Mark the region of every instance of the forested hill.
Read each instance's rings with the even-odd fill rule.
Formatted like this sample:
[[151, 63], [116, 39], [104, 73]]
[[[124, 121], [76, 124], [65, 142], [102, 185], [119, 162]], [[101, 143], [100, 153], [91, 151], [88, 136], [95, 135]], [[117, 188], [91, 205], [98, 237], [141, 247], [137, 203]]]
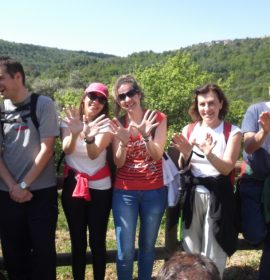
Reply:
[[208, 43], [195, 45], [187, 48], [185, 50], [191, 53], [193, 61], [197, 62], [201, 67], [202, 69], [215, 74], [217, 77], [226, 78], [230, 76], [233, 78], [233, 83], [231, 88], [232, 94], [236, 99], [243, 99], [249, 103], [268, 98], [268, 87], [270, 84], [270, 37], [238, 40], [214, 41]]
[[270, 83], [270, 36], [265, 38], [243, 39], [220, 41], [214, 41], [207, 43], [203, 43], [184, 48], [178, 50], [161, 53], [155, 53], [151, 51], [136, 53], [124, 58], [102, 53], [98, 53], [78, 51], [72, 51], [25, 44], [14, 43], [0, 40], [0, 54], [14, 57], [22, 62], [28, 76], [28, 83], [43, 87], [41, 83], [50, 83], [51, 87], [51, 91], [55, 90], [59, 87], [71, 86], [77, 88], [85, 86], [90, 81], [95, 80], [99, 80], [109, 84], [117, 76], [124, 73], [129, 73], [139, 67], [143, 68], [147, 66], [166, 61], [168, 57], [174, 55], [177, 51], [182, 52], [189, 52], [191, 56], [191, 60], [199, 65], [201, 69], [213, 73], [217, 80], [221, 78], [225, 80], [230, 77], [232, 81], [231, 94], [237, 99], [242, 99], [249, 103], [266, 98], [268, 93], [267, 88]]

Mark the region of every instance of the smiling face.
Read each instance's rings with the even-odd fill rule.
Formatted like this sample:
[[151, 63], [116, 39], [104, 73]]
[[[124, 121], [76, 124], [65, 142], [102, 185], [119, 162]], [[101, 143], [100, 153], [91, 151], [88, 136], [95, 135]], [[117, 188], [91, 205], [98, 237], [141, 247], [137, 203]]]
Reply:
[[210, 91], [204, 94], [200, 94], [197, 96], [198, 110], [199, 113], [202, 119], [202, 122], [207, 126], [214, 127], [218, 125], [220, 121], [219, 116], [220, 110], [222, 109], [223, 103], [223, 102], [219, 100], [217, 95], [214, 91]]
[[[90, 98], [86, 93], [86, 95], [83, 101], [83, 108], [84, 108], [83, 112], [89, 119], [93, 119], [99, 115], [104, 108], [106, 103], [103, 100], [104, 100], [104, 96], [100, 93], [96, 92], [92, 93], [91, 92], [92, 96], [91, 97], [93, 97], [95, 98]], [[102, 98], [102, 102], [101, 101]]]
[[6, 67], [4, 66], [0, 66], [0, 89], [1, 97], [3, 97], [5, 99], [10, 99], [12, 100], [17, 97], [17, 92], [21, 85], [19, 81], [20, 81], [21, 77], [19, 72], [15, 73], [13, 78], [10, 74], [9, 75], [6, 71]]
[[[118, 90], [118, 104], [120, 105], [122, 109], [128, 112], [134, 111], [136, 109], [141, 107], [141, 96], [139, 92], [134, 91], [133, 85], [130, 83], [125, 83], [121, 85]], [[121, 100], [119, 97], [119, 96], [121, 96]]]

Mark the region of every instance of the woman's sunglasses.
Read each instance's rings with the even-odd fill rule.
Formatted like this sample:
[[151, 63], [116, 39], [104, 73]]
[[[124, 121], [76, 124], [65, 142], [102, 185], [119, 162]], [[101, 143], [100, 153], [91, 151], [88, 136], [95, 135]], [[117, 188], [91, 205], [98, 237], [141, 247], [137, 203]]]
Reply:
[[138, 93], [138, 90], [134, 89], [131, 89], [131, 90], [125, 93], [122, 93], [118, 95], [118, 99], [121, 101], [125, 100], [127, 96], [128, 97], [130, 98], [134, 96]]
[[87, 95], [91, 101], [99, 100], [98, 101], [99, 103], [103, 105], [105, 105], [107, 103], [107, 99], [106, 98], [102, 96], [98, 96], [98, 95], [92, 92], [88, 93], [87, 94]]

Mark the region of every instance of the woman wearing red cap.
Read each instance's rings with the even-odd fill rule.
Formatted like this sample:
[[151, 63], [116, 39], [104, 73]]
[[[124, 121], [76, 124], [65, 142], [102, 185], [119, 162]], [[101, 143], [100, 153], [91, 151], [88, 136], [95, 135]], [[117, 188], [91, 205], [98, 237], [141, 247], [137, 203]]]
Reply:
[[124, 75], [117, 80], [114, 89], [114, 98], [116, 105], [116, 115], [118, 116], [120, 110], [124, 111], [125, 115], [117, 119], [112, 122], [112, 131], [115, 136], [113, 142], [113, 147], [117, 171], [115, 180], [112, 206], [117, 240], [117, 246], [118, 250], [117, 259], [117, 272], [119, 280], [132, 280], [136, 228], [138, 217], [140, 221], [138, 263], [138, 280], [150, 280], [153, 266], [154, 258], [155, 244], [160, 224], [167, 202], [167, 189], [164, 185], [162, 170], [162, 157], [166, 140], [167, 124], [166, 116], [160, 112], [143, 109], [142, 102], [144, 94], [135, 79], [129, 75]]
[[112, 139], [111, 133], [108, 132], [109, 129], [106, 123], [110, 120], [106, 118], [108, 114], [108, 90], [106, 86], [100, 83], [92, 83], [87, 87], [82, 96], [79, 109], [73, 108], [66, 110], [66, 117], [61, 129], [62, 133], [62, 147], [65, 154], [65, 178], [62, 196], [62, 204], [67, 220], [70, 232], [72, 249], [72, 270], [74, 280], [80, 280], [85, 279], [86, 256], [87, 240], [87, 227], [89, 230], [89, 243], [93, 258], [93, 271], [95, 280], [103, 280], [105, 276], [106, 260], [106, 236], [108, 220], [111, 207], [111, 201], [112, 195], [110, 170], [106, 158], [106, 150]]

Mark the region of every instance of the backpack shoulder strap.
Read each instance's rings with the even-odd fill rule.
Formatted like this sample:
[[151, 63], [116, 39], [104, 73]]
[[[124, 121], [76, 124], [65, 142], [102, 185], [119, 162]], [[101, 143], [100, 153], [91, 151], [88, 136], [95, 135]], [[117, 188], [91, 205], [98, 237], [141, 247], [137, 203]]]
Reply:
[[39, 125], [39, 124], [36, 113], [37, 103], [39, 95], [35, 93], [32, 93], [30, 103], [30, 114], [32, 121], [38, 131]]
[[232, 124], [228, 122], [224, 122], [223, 135], [224, 133], [225, 140], [227, 144], [227, 142], [231, 131], [232, 125]]
[[[228, 122], [224, 122], [223, 135], [224, 133], [226, 144], [227, 142], [231, 131], [232, 125], [232, 124]], [[192, 132], [194, 128], [197, 123], [198, 122], [196, 122], [188, 124], [187, 135], [187, 139], [189, 139]]]
[[187, 139], [189, 140], [191, 134], [195, 126], [196, 126], [197, 122], [192, 122], [194, 123], [190, 123], [188, 124], [187, 133]]

